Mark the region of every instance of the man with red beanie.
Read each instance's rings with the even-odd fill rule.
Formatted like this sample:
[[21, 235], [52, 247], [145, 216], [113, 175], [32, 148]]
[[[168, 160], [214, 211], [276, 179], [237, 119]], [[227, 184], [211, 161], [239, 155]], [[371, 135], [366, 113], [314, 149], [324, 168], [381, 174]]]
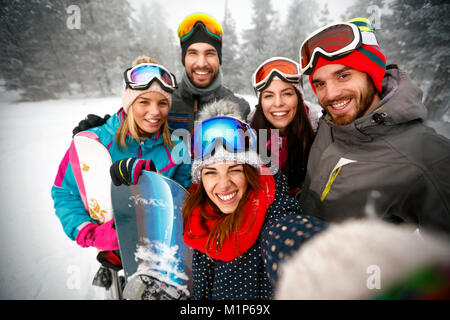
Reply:
[[386, 66], [386, 59], [376, 40], [373, 27], [367, 19], [357, 18], [344, 23], [330, 25], [313, 32], [302, 44], [300, 50], [302, 72], [307, 75], [320, 104], [324, 110], [316, 137], [309, 154], [306, 180], [299, 200], [305, 213], [329, 222], [370, 215], [375, 215], [389, 221], [411, 223], [422, 229], [434, 229], [450, 233], [450, 141], [423, 124], [428, 112], [422, 102], [422, 91], [410, 81], [409, 77], [395, 65]]

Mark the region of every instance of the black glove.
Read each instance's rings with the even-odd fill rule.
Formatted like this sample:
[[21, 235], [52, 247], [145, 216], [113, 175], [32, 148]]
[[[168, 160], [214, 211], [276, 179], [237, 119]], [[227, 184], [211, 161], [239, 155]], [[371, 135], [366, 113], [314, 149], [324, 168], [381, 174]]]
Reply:
[[99, 116], [92, 114], [88, 114], [87, 117], [79, 122], [78, 126], [73, 129], [73, 136], [82, 131], [84, 131], [91, 128], [103, 125], [111, 116], [107, 114], [102, 118]]
[[156, 167], [151, 159], [143, 160], [145, 159], [131, 158], [126, 159], [118, 160], [111, 165], [110, 170], [110, 174], [114, 185], [118, 186], [122, 184], [127, 185], [133, 185], [137, 184], [140, 175], [142, 170], [152, 171], [157, 172]]

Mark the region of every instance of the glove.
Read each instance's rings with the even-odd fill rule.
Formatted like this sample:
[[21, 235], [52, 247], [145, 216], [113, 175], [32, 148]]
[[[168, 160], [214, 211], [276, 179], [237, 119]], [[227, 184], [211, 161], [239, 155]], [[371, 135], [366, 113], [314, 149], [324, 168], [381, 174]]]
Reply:
[[91, 223], [82, 228], [79, 232], [76, 238], [77, 244], [84, 248], [89, 247], [94, 247], [100, 250], [119, 250], [119, 248], [116, 230], [113, 226], [114, 221], [113, 219], [101, 225], [95, 223]]
[[133, 185], [137, 184], [140, 175], [142, 170], [152, 171], [157, 172], [156, 167], [151, 159], [143, 160], [145, 159], [131, 158], [119, 160], [113, 163], [110, 168], [110, 174], [114, 185], [118, 186], [122, 184], [127, 185]]
[[110, 117], [110, 115], [106, 114], [103, 119], [99, 116], [92, 114], [88, 114], [87, 117], [79, 122], [78, 126], [73, 129], [73, 136], [82, 131], [84, 131], [91, 128], [103, 125]]

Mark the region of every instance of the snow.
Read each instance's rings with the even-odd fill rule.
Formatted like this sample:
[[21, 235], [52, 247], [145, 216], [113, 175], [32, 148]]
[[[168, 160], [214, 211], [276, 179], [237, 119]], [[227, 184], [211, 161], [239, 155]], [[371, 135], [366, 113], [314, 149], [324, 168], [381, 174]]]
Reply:
[[[0, 299], [104, 299], [104, 290], [91, 285], [94, 276], [99, 267], [96, 257], [96, 249], [92, 248], [83, 249], [65, 235], [59, 220], [54, 213], [53, 202], [50, 193], [60, 162], [70, 144], [73, 129], [87, 114], [92, 113], [99, 115], [112, 114], [120, 107], [121, 97], [82, 99], [65, 99], [36, 102], [24, 102], [16, 103], [17, 95], [9, 92], [0, 92], [0, 120], [2, 124], [0, 128], [0, 183], [2, 210], [0, 216], [0, 240], [2, 244], [0, 267]], [[244, 96], [254, 108], [256, 100], [255, 96]]]
[[1, 123], [0, 132], [0, 180], [2, 211], [0, 217], [0, 240], [2, 244], [0, 268], [0, 299], [104, 299], [103, 289], [91, 286], [92, 280], [100, 264], [96, 260], [96, 248], [83, 249], [65, 235], [58, 219], [54, 213], [53, 202], [50, 193], [59, 164], [71, 140], [73, 127], [90, 112], [101, 115], [114, 113], [120, 104], [120, 97], [115, 97], [100, 99], [67, 99], [28, 103], [13, 103], [14, 96], [9, 93], [0, 92]]

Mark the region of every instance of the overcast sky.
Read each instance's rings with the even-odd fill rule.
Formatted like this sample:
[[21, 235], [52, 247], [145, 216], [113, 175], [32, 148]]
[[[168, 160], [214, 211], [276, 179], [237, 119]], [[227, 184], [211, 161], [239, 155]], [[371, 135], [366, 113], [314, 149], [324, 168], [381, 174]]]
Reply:
[[[221, 22], [224, 16], [225, 0], [166, 0], [164, 1], [158, 0], [165, 8], [169, 27], [176, 31], [180, 22], [189, 14], [195, 12], [204, 12], [210, 14]], [[249, 28], [251, 20], [252, 4], [252, 0], [227, 0], [228, 7], [239, 31]], [[317, 0], [321, 7], [327, 2], [330, 13], [330, 18], [332, 22], [336, 21], [340, 21], [339, 16], [344, 12], [348, 5], [353, 3], [356, 0]], [[272, 5], [274, 9], [280, 13], [280, 18], [284, 20], [286, 13], [286, 8], [290, 5], [292, 0], [272, 0]], [[128, 0], [135, 9], [139, 9], [141, 3], [151, 4], [152, 0]]]

